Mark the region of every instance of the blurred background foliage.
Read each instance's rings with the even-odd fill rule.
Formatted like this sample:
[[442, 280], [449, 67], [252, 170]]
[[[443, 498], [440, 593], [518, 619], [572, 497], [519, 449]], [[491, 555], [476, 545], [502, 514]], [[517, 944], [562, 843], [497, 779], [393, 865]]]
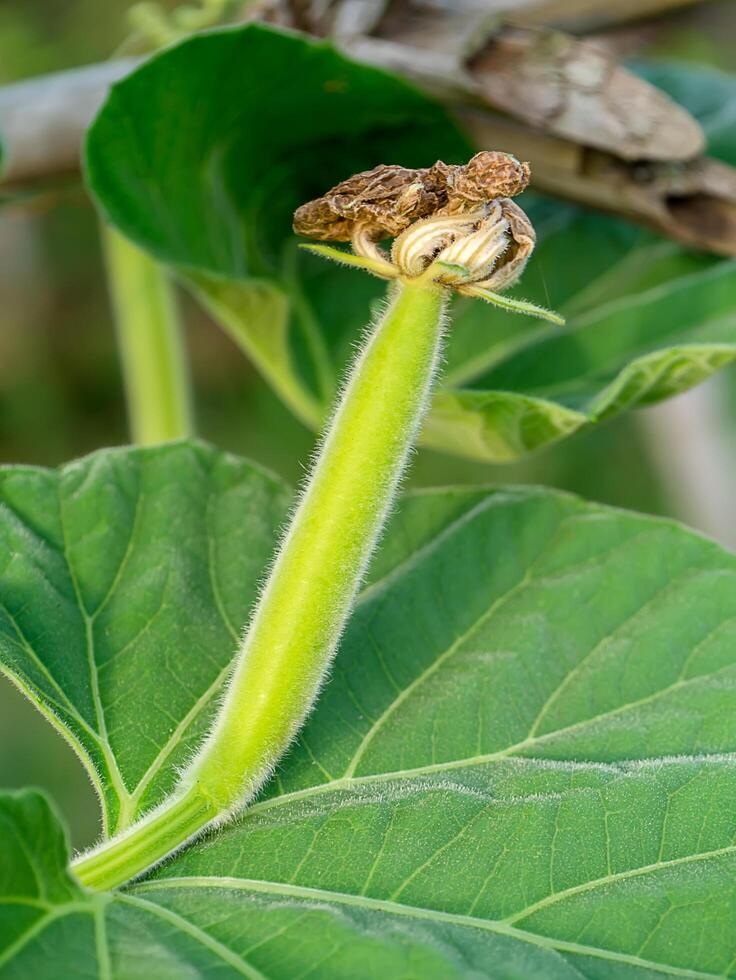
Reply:
[[[75, 182], [35, 202], [0, 209], [0, 458], [2, 462], [53, 465], [102, 447], [126, 442], [126, 420], [95, 214], [81, 186]], [[423, 451], [414, 459], [412, 485], [459, 483], [544, 483], [613, 505], [681, 518], [690, 518], [681, 487], [673, 486], [646, 436], [647, 418], [662, 407], [633, 414], [580, 434], [525, 461], [507, 466], [490, 466]], [[300, 478], [315, 437], [290, 414], [231, 342], [182, 296], [200, 434], [223, 447], [258, 460], [294, 482]], [[0, 7], [0, 84], [105, 59], [116, 51], [126, 36], [127, 0], [106, 0], [103, 13], [98, 0], [5, 0]], [[0, 786], [43, 785], [50, 791], [69, 820], [75, 845], [91, 842], [97, 833], [97, 806], [82, 770], [70, 751], [7, 681], [0, 680]], [[637, 25], [637, 54], [644, 35], [646, 55], [675, 57], [736, 71], [736, 7], [731, 0], [718, 0], [678, 12], [650, 31]], [[710, 380], [721, 416], [717, 420], [736, 451], [736, 373], [733, 369]], [[544, 265], [533, 262], [526, 276], [545, 278]]]

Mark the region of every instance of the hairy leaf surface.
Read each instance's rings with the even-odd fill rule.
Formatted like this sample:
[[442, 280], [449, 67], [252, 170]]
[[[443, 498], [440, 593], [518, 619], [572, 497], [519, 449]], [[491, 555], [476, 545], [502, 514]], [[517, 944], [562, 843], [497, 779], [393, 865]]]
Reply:
[[[114, 896], [90, 898], [66, 878], [61, 833], [40, 799], [27, 793], [0, 802], [3, 825], [0, 976], [54, 977], [60, 963], [74, 964], [79, 976], [356, 977], [638, 978], [727, 976], [736, 973], [736, 557], [673, 523], [620, 512], [543, 489], [417, 491], [404, 498], [351, 620], [329, 681], [303, 732], [261, 797], [239, 820], [200, 841]], [[251, 465], [197, 444], [103, 452], [58, 472], [11, 468], [4, 472], [2, 528], [11, 535], [12, 563], [0, 586], [2, 607], [37, 624], [35, 670], [51, 672], [80, 717], [95, 720], [89, 696], [89, 651], [78, 641], [59, 648], [50, 639], [69, 636], [76, 594], [66, 580], [72, 568], [88, 610], [108, 594], [132, 527], [131, 508], [109, 508], [137, 480], [146, 482], [150, 521], [170, 530], [165, 543], [117, 579], [105, 633], [118, 637], [145, 626], [139, 602], [157, 603], [160, 582], [169, 579], [170, 628], [152, 624], [150, 646], [117, 649], [115, 671], [101, 701], [120, 712], [129, 697], [136, 724], [110, 724], [110, 749], [124, 777], [149, 763], [148, 725], [157, 733], [162, 704], [179, 736], [159, 774], [161, 789], [173, 778], [173, 762], [190, 752], [196, 727], [181, 724], [194, 703], [205, 701], [235, 642], [218, 617], [208, 570], [216, 567], [222, 606], [237, 634], [287, 501], [284, 489]], [[56, 499], [65, 480], [95, 519], [71, 524], [71, 564], [59, 554], [55, 510], [33, 502]], [[19, 641], [4, 629], [0, 644], [5, 669], [19, 675]], [[29, 669], [24, 686], [49, 711], [46, 689]], [[58, 721], [81, 744], [76, 714], [58, 712]], [[117, 798], [108, 770], [99, 762], [104, 791]], [[221, 564], [207, 565], [209, 546], [222, 551]], [[200, 512], [211, 499], [209, 532]], [[185, 679], [188, 699], [177, 695], [177, 679]], [[200, 670], [212, 658], [212, 677]]]

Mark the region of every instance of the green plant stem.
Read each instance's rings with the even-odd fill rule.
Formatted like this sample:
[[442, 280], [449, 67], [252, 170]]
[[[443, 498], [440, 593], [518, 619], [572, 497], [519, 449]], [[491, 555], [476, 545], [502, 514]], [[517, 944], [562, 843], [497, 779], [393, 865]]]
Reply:
[[442, 348], [445, 294], [438, 286], [416, 282], [393, 285], [391, 302], [357, 358], [276, 559], [237, 658], [219, 715], [201, 750], [183, 776], [171, 800], [146, 819], [78, 861], [73, 868], [82, 883], [94, 888], [111, 888], [137, 875], [198, 833], [207, 824], [236, 812], [257, 792], [300, 727], [315, 700], [390, 507], [427, 406]]
[[109, 282], [116, 323], [118, 343], [121, 358], [132, 442], [141, 445], [150, 445], [188, 436], [192, 431], [189, 385], [173, 288], [161, 266], [111, 227], [105, 225], [103, 232]]
[[314, 430], [318, 429], [324, 419], [324, 406], [301, 383], [292, 369], [288, 338], [289, 298], [285, 292], [274, 284], [265, 280], [234, 281], [208, 274], [185, 274], [184, 280], [203, 306], [253, 363], [283, 401], [304, 425]]
[[72, 867], [81, 883], [94, 890], [105, 890], [125, 882], [135, 875], [155, 864], [212, 821], [217, 815], [216, 811], [196, 793], [189, 792], [175, 795], [141, 821], [96, 850], [82, 856]]

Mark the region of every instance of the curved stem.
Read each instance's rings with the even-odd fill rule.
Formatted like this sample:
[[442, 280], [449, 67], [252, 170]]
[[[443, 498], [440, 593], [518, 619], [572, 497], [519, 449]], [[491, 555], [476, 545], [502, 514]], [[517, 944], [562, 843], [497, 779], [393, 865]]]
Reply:
[[195, 836], [218, 816], [216, 811], [196, 794], [192, 792], [173, 795], [158, 808], [134, 825], [105, 844], [73, 861], [72, 867], [81, 883], [91, 889], [104, 890], [123, 883], [158, 862]]
[[432, 284], [402, 282], [393, 286], [391, 302], [356, 360], [241, 647], [219, 715], [200, 752], [183, 775], [173, 798], [124, 834], [78, 860], [73, 868], [82, 883], [94, 888], [113, 887], [144, 871], [212, 822], [238, 811], [257, 792], [306, 717], [317, 695], [392, 502], [423, 417], [439, 362], [443, 335], [444, 290]]
[[111, 227], [105, 226], [102, 231], [106, 256], [109, 282], [116, 323], [132, 441], [140, 445], [150, 445], [188, 436], [192, 431], [189, 386], [173, 289], [162, 267]]

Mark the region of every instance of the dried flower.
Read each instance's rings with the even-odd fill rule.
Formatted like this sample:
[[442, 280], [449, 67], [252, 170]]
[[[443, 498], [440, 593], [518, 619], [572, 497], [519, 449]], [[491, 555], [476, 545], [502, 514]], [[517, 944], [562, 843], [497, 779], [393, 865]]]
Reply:
[[[529, 166], [500, 151], [481, 151], [463, 166], [448, 165], [440, 161], [426, 169], [410, 169], [395, 165], [382, 165], [341, 182], [321, 197], [298, 208], [293, 219], [296, 233], [325, 242], [351, 241], [352, 254], [325, 246], [305, 246], [327, 258], [362, 268], [385, 279], [421, 279], [454, 289], [458, 292], [497, 302], [499, 293], [517, 282], [534, 248], [536, 239], [534, 229], [525, 212], [510, 198], [524, 190], [530, 179]], [[559, 321], [559, 317], [520, 301], [505, 299], [497, 305]], [[389, 255], [379, 244], [380, 240], [395, 238]]]

